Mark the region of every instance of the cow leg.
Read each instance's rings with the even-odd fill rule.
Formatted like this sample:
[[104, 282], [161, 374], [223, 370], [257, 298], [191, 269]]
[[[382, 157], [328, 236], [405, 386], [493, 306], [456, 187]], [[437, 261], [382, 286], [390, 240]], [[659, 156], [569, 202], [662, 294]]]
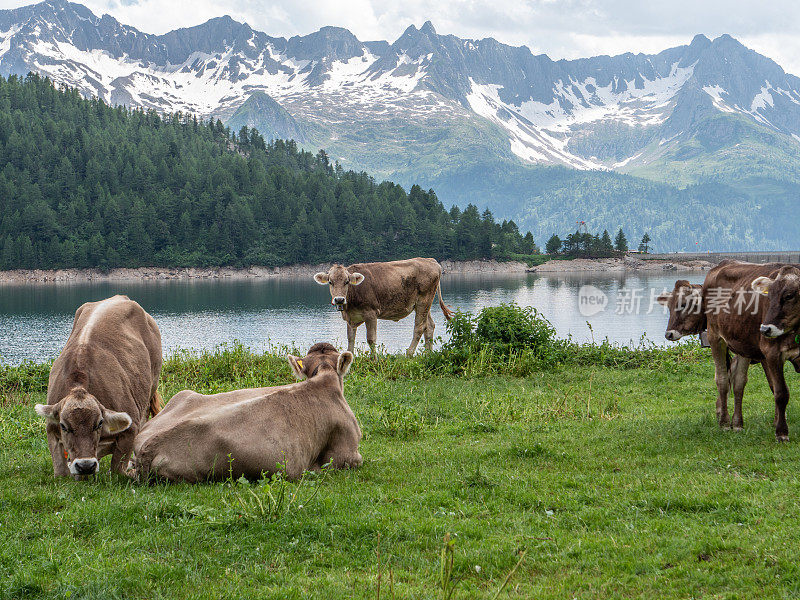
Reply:
[[427, 325], [424, 333], [425, 343], [425, 347], [426, 351], [431, 351], [434, 336], [435, 324], [429, 310]]
[[371, 355], [373, 358], [376, 354], [377, 332], [377, 317], [371, 317], [365, 321], [366, 329], [367, 341], [370, 348]]
[[414, 355], [420, 339], [427, 330], [428, 326], [428, 319], [430, 312], [430, 303], [427, 304], [427, 309], [423, 308], [424, 304], [419, 301], [416, 306], [414, 330], [411, 343], [407, 351], [407, 356], [411, 357]]
[[111, 458], [111, 471], [126, 475], [128, 463], [133, 452], [133, 444], [135, 436], [137, 432], [129, 428], [118, 435]]
[[728, 348], [726, 342], [720, 337], [713, 341], [710, 339], [715, 370], [715, 381], [718, 392], [716, 407], [716, 412], [719, 426], [726, 429], [730, 427], [730, 419], [728, 411], [728, 404], [727, 400], [730, 387], [728, 359]]
[[785, 379], [783, 371], [783, 365], [780, 360], [772, 357], [767, 357], [762, 363], [768, 380], [773, 391], [775, 402], [775, 419], [774, 421], [777, 441], [789, 441], [788, 426], [785, 413], [789, 398], [789, 391]]
[[355, 343], [357, 328], [361, 323], [351, 324], [348, 320], [347, 325], [348, 351], [352, 353], [354, 351]]
[[748, 372], [751, 361], [744, 357], [735, 355], [731, 367], [732, 386], [734, 397], [734, 412], [732, 426], [733, 430], [740, 431], [743, 429], [743, 423], [742, 404], [744, 389], [748, 380]]
[[52, 460], [53, 468], [55, 477], [66, 477], [70, 475], [69, 469], [64, 455], [64, 451], [63, 447], [60, 443], [58, 434], [51, 431], [51, 427], [57, 431], [58, 425], [52, 426], [48, 424], [47, 438]]

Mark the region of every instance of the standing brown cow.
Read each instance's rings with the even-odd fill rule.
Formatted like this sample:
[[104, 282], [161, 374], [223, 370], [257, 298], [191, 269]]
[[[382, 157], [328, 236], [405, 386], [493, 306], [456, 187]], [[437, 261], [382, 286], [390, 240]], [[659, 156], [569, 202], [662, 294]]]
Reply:
[[36, 404], [36, 412], [47, 420], [47, 435], [55, 476], [84, 476], [96, 473], [100, 458], [112, 453], [112, 469], [123, 474], [133, 447], [133, 440], [149, 414], [156, 414], [161, 406], [157, 388], [162, 362], [160, 331], [152, 318], [139, 304], [125, 296], [118, 295], [102, 301], [85, 303], [76, 311], [72, 331], [62, 352], [54, 362], [50, 373], [46, 405]]
[[448, 321], [454, 314], [443, 302], [440, 283], [442, 269], [438, 262], [431, 258], [415, 258], [413, 259], [387, 262], [359, 263], [346, 267], [336, 264], [327, 271], [318, 273], [313, 277], [319, 285], [329, 285], [332, 305], [340, 311], [347, 324], [348, 351], [353, 352], [357, 327], [366, 323], [367, 341], [374, 356], [377, 339], [377, 319], [398, 321], [415, 311], [415, 322], [412, 340], [406, 355], [413, 356], [420, 339], [424, 334], [426, 351], [431, 349], [435, 325], [430, 313], [432, 304], [438, 292], [440, 307]]
[[[775, 420], [776, 438], [780, 441], [788, 441], [788, 426], [784, 417], [789, 395], [783, 371], [784, 361], [791, 360], [796, 370], [800, 370], [800, 344], [797, 335], [800, 312], [793, 295], [794, 276], [800, 276], [800, 271], [795, 267], [779, 263], [755, 264], [728, 260], [709, 271], [702, 288], [702, 311], [708, 326], [708, 338], [715, 367], [715, 380], [718, 392], [717, 415], [720, 427], [743, 428], [742, 400], [750, 363], [761, 363], [775, 399]], [[688, 315], [681, 315], [677, 305], [669, 304], [671, 313], [670, 328]], [[732, 422], [729, 416], [727, 398], [732, 388], [734, 396], [734, 414]], [[667, 301], [675, 303], [675, 291]], [[735, 355], [731, 361], [729, 351]]]

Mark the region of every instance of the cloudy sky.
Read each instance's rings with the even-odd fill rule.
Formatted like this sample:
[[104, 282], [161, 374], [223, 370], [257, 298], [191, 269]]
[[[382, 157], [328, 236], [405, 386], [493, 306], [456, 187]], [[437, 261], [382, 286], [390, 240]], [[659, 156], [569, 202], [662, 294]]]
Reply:
[[[196, 25], [210, 18], [227, 14], [271, 35], [286, 36], [309, 33], [325, 25], [348, 27], [360, 40], [396, 39], [408, 25], [431, 20], [439, 33], [449, 33], [468, 38], [493, 37], [505, 43], [528, 46], [536, 53], [546, 53], [553, 58], [572, 58], [629, 51], [654, 52], [671, 46], [688, 43], [695, 34], [703, 33], [712, 38], [727, 32], [750, 47], [775, 60], [789, 72], [800, 75], [800, 2], [793, 0], [505, 0], [315, 0], [301, 2], [288, 0], [85, 0], [85, 4], [97, 14], [108, 13], [125, 23], [151, 33], [162, 33], [177, 27]], [[0, 0], [0, 6], [11, 7], [29, 4], [34, 0]]]

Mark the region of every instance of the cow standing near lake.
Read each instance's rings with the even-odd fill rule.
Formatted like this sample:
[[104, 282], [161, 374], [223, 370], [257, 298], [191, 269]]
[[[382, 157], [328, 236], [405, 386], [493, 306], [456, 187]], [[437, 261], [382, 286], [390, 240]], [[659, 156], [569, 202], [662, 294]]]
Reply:
[[407, 352], [407, 356], [413, 356], [420, 339], [424, 334], [426, 350], [431, 350], [435, 325], [430, 313], [432, 304], [438, 292], [440, 307], [448, 321], [454, 314], [443, 302], [440, 282], [442, 270], [438, 262], [430, 257], [387, 262], [359, 263], [345, 267], [338, 264], [334, 265], [326, 272], [317, 273], [314, 278], [319, 285], [329, 285], [332, 305], [340, 312], [347, 325], [348, 351], [353, 352], [355, 344], [356, 330], [363, 322], [366, 326], [367, 341], [374, 356], [377, 339], [377, 319], [399, 321], [415, 310], [415, 320], [412, 340]]
[[124, 473], [133, 445], [133, 440], [149, 414], [158, 414], [160, 407], [160, 398], [157, 389], [162, 363], [161, 333], [152, 317], [138, 304], [125, 296], [118, 295], [102, 301], [83, 304], [76, 312], [72, 330], [64, 348], [53, 364], [49, 377], [46, 405], [36, 404], [35, 411], [47, 420], [47, 435], [55, 476], [83, 477], [97, 472], [100, 457], [112, 454], [111, 466], [114, 471]]
[[161, 413], [147, 423], [135, 440], [135, 450], [129, 474], [140, 478], [155, 477], [173, 481], [195, 482], [244, 476], [253, 480], [283, 470], [288, 479], [298, 479], [305, 470], [318, 470], [329, 463], [335, 468], [359, 467], [363, 462], [358, 447], [362, 434], [358, 423], [343, 394], [343, 379], [351, 365], [354, 356], [349, 352], [338, 353], [330, 343], [320, 343], [313, 345], [303, 359], [290, 355], [286, 358], [295, 377], [304, 381], [289, 385], [239, 390], [211, 395], [185, 390], [175, 395]]
[[[709, 272], [702, 287], [699, 315], [706, 322], [709, 342], [715, 367], [715, 380], [718, 392], [716, 409], [719, 426], [739, 430], [743, 428], [742, 401], [750, 364], [761, 363], [775, 399], [775, 420], [776, 438], [780, 441], [788, 441], [788, 427], [785, 416], [789, 395], [783, 371], [784, 362], [791, 360], [796, 370], [800, 370], [800, 347], [797, 328], [800, 321], [800, 303], [795, 299], [800, 287], [800, 270], [793, 266], [780, 263], [757, 264], [734, 261], [724, 261]], [[680, 321], [689, 317], [688, 303], [678, 301], [677, 288], [672, 294], [660, 297], [659, 301], [670, 306], [670, 322], [666, 336], [670, 340], [680, 339], [676, 334], [697, 328], [697, 316], [692, 322]], [[728, 394], [732, 388], [734, 396], [734, 414], [732, 422], [728, 412]], [[729, 350], [734, 356], [730, 359]]]

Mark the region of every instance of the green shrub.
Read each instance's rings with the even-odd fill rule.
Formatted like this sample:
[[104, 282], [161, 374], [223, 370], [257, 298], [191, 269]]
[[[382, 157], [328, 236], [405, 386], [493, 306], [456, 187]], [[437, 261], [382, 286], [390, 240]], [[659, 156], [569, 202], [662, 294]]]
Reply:
[[503, 304], [482, 309], [476, 318], [472, 314], [457, 311], [452, 320], [447, 323], [447, 329], [451, 339], [443, 345], [443, 353], [455, 358], [487, 352], [497, 357], [506, 358], [513, 354], [524, 352], [533, 352], [536, 356], [544, 355], [555, 344], [555, 329], [534, 307], [521, 307], [515, 304]]
[[482, 347], [489, 347], [501, 356], [509, 356], [513, 351], [532, 350], [543, 350], [552, 345], [555, 338], [555, 330], [549, 322], [533, 307], [521, 307], [515, 304], [503, 304], [482, 309], [478, 317], [475, 333], [478, 344]]

